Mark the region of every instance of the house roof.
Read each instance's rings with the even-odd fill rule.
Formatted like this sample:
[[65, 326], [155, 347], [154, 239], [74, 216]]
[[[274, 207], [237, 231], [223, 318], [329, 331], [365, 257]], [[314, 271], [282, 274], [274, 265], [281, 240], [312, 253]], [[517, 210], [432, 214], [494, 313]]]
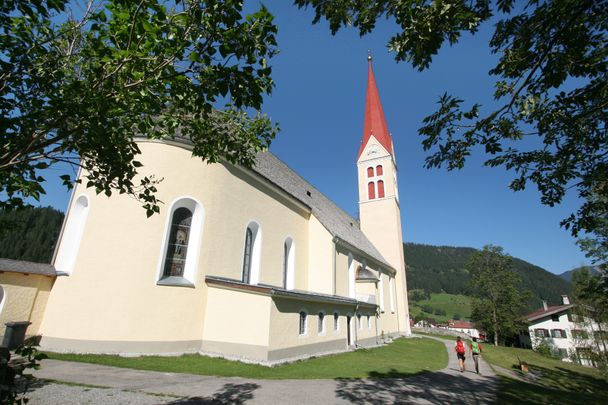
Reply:
[[8, 259], [4, 259], [0, 258], [0, 272], [9, 272], [29, 274], [35, 274], [49, 276], [57, 276], [56, 271], [53, 265], [49, 264], [29, 262], [30, 261], [24, 261]]
[[363, 233], [360, 229], [358, 221], [354, 219], [274, 155], [268, 151], [264, 151], [257, 154], [257, 162], [253, 170], [311, 208], [313, 214], [333, 236], [337, 237], [360, 250], [392, 270], [393, 266], [389, 265], [382, 255]]
[[547, 309], [541, 308], [526, 315], [525, 317], [528, 321], [532, 321], [548, 316], [561, 312], [563, 312], [574, 306], [574, 304], [567, 304], [569, 305], [548, 306]]
[[455, 321], [449, 325], [450, 328], [469, 329], [475, 329], [475, 327], [471, 322], [465, 321]]
[[366, 98], [365, 116], [364, 125], [363, 140], [358, 155], [359, 159], [371, 136], [374, 136], [387, 152], [393, 155], [393, 145], [392, 138], [389, 132], [380, 99], [373, 72], [371, 60], [371, 56], [368, 57], [368, 78]]

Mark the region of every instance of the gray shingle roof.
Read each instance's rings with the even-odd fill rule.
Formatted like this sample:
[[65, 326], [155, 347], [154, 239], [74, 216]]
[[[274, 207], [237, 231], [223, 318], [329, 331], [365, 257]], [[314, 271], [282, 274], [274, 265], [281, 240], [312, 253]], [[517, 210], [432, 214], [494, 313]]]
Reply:
[[57, 276], [54, 266], [48, 264], [38, 263], [8, 259], [4, 259], [0, 258], [0, 271], [21, 273], [36, 274], [48, 276]]
[[274, 155], [266, 150], [257, 154], [257, 162], [253, 170], [257, 173], [276, 185], [298, 200], [311, 207], [312, 213], [332, 235], [357, 248], [377, 261], [392, 269], [393, 267], [388, 264], [381, 254], [360, 229], [357, 221], [341, 209], [333, 202]]

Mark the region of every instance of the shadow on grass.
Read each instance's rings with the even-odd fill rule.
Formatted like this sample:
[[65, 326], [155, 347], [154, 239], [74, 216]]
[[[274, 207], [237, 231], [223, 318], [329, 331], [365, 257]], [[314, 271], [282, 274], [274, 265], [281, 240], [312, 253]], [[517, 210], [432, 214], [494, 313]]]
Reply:
[[418, 402], [422, 400], [435, 404], [458, 403], [493, 403], [495, 396], [495, 390], [498, 386], [498, 379], [489, 377], [472, 379], [460, 374], [455, 374], [447, 372], [423, 372], [412, 376], [391, 370], [385, 373], [375, 372], [370, 373], [369, 379], [337, 379], [338, 385], [336, 389], [336, 396], [353, 404], [394, 404]]
[[249, 400], [253, 399], [254, 395], [253, 392], [261, 386], [254, 383], [245, 383], [239, 384], [227, 383], [218, 391], [210, 397], [193, 397], [181, 399], [167, 403], [169, 405], [215, 405], [232, 404], [239, 405], [244, 404]]
[[[504, 402], [509, 402], [527, 404], [536, 404], [540, 403], [547, 404], [598, 403], [608, 403], [608, 382], [601, 378], [562, 367], [548, 368], [533, 364], [529, 364], [530, 372], [526, 374], [516, 373], [524, 381], [518, 381], [508, 378], [501, 377], [499, 401]], [[513, 369], [519, 369], [518, 365], [513, 365]]]

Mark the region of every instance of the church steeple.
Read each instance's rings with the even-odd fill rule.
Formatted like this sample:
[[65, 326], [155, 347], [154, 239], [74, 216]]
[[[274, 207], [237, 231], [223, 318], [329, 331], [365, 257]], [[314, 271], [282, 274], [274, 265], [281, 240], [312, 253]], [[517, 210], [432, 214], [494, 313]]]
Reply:
[[384, 147], [389, 154], [393, 155], [393, 147], [392, 138], [388, 130], [375, 79], [372, 66], [372, 57], [368, 54], [368, 74], [366, 100], [363, 139], [358, 155], [358, 160], [372, 136]]
[[381, 290], [397, 296], [395, 309], [391, 306], [389, 319], [384, 315], [384, 322], [395, 322], [402, 333], [410, 334], [405, 266], [397, 174], [397, 168], [392, 139], [387, 127], [371, 64], [371, 56], [368, 56], [368, 76], [363, 140], [357, 159], [359, 186], [359, 212], [361, 229], [395, 271], [393, 275], [385, 271], [379, 280], [378, 294], [383, 294]]

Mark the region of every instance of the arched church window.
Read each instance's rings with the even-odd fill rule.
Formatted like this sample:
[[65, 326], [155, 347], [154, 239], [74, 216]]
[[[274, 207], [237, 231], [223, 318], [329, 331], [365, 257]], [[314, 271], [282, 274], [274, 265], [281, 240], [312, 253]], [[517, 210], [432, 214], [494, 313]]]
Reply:
[[378, 198], [384, 198], [385, 194], [384, 187], [384, 182], [381, 180], [380, 179], [377, 183], [378, 191]]
[[368, 167], [367, 170], [367, 176], [370, 177], [374, 177], [374, 168], [372, 167]]
[[380, 176], [383, 175], [383, 167], [382, 165], [378, 165], [376, 168], [376, 176]]
[[283, 268], [283, 287], [290, 290], [295, 288], [295, 244], [292, 238], [288, 237], [284, 243]]
[[192, 197], [180, 197], [172, 203], [167, 219], [164, 236], [161, 247], [161, 254], [158, 266], [158, 285], [165, 285], [194, 287], [197, 272], [200, 247], [202, 241], [204, 218], [204, 210], [202, 204]]
[[370, 199], [370, 200], [375, 198], [375, 186], [374, 182], [369, 182], [368, 185], [368, 199]]
[[182, 277], [184, 273], [188, 249], [188, 244], [190, 237], [191, 227], [193, 214], [191, 210], [185, 207], [180, 207], [175, 210], [173, 214], [170, 233], [163, 274], [164, 277]]
[[300, 311], [299, 314], [299, 335], [305, 335], [307, 331], [307, 313], [304, 311]]
[[243, 259], [242, 280], [244, 283], [251, 284], [257, 284], [259, 280], [260, 264], [260, 257], [261, 245], [260, 247], [261, 233], [260, 227], [257, 223], [253, 222], [248, 225], [246, 230], [245, 239]]

